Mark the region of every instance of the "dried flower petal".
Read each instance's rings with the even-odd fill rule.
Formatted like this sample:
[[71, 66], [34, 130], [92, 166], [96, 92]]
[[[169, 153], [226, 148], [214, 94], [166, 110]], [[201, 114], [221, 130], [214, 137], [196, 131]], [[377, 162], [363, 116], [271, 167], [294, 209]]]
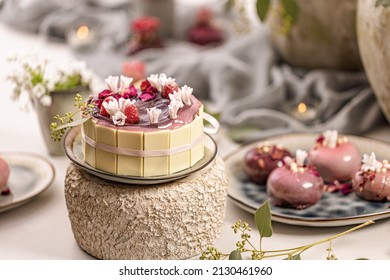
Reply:
[[142, 92], [142, 93], [139, 98], [143, 101], [146, 102], [144, 101], [148, 101], [154, 99], [156, 97], [156, 93], [155, 93], [151, 91], [145, 91], [147, 92]]

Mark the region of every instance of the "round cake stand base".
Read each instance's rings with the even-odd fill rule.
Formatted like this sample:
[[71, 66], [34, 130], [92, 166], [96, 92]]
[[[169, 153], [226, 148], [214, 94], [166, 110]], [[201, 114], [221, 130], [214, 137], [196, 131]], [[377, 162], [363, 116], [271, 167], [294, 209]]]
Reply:
[[175, 181], [158, 185], [129, 185], [103, 180], [84, 171], [71, 162], [68, 167], [65, 179], [65, 197], [73, 233], [79, 247], [91, 255], [99, 259], [188, 259], [199, 254], [216, 241], [223, 227], [227, 197], [227, 188], [228, 180], [224, 163], [218, 155], [215, 161], [200, 171], [185, 178]]

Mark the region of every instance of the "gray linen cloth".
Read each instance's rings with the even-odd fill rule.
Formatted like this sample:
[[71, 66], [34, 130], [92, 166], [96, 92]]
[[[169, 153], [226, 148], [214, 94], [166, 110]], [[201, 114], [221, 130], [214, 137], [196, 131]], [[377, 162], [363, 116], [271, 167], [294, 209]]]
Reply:
[[[0, 19], [20, 28], [30, 31], [42, 32], [50, 38], [51, 34], [48, 30], [56, 23], [56, 28], [61, 30], [61, 19], [63, 30], [70, 19], [74, 21], [76, 17], [99, 15], [95, 17], [104, 31], [104, 38], [96, 47], [88, 52], [74, 53], [78, 58], [83, 59], [102, 77], [120, 74], [123, 62], [138, 59], [146, 62], [148, 74], [163, 72], [176, 78], [179, 83], [189, 85], [195, 89], [195, 95], [209, 104], [212, 109], [221, 113], [220, 121], [228, 130], [235, 141], [248, 142], [261, 138], [279, 134], [295, 132], [318, 132], [328, 129], [337, 129], [340, 133], [361, 134], [382, 123], [386, 122], [363, 72], [346, 72], [317, 69], [312, 70], [295, 68], [282, 62], [275, 52], [265, 29], [258, 27], [246, 36], [230, 36], [223, 45], [211, 48], [197, 46], [182, 40], [167, 39], [165, 49], [148, 49], [131, 56], [126, 55], [123, 47], [127, 37], [127, 30], [129, 15], [122, 6], [112, 8], [83, 6], [76, 9], [62, 6], [55, 2], [41, 10], [30, 7], [31, 16], [26, 8], [16, 22], [12, 20], [18, 11], [18, 7], [8, 5], [6, 0], [3, 9], [0, 13]], [[289, 102], [299, 102], [303, 100], [317, 100], [318, 117], [316, 123], [306, 124], [297, 120], [286, 111], [286, 107]], [[189, 25], [189, 18], [193, 17], [193, 11], [184, 5], [175, 10], [179, 29]], [[88, 13], [89, 9], [95, 9], [93, 13]]]

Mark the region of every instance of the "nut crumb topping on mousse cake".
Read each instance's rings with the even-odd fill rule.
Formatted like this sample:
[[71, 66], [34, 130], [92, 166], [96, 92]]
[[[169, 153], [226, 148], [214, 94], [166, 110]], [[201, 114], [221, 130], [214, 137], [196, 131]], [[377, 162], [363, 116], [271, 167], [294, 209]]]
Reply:
[[363, 155], [362, 163], [361, 168], [357, 171], [352, 180], [353, 188], [357, 195], [363, 199], [371, 201], [390, 201], [390, 165], [389, 161], [385, 159], [380, 161], [376, 159], [375, 153], [371, 153], [370, 155], [366, 154]]

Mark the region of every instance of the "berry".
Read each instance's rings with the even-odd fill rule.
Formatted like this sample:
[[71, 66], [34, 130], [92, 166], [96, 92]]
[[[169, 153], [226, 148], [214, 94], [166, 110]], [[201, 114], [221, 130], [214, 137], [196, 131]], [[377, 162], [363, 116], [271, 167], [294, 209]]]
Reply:
[[162, 92], [162, 96], [167, 99], [169, 99], [169, 94], [173, 94], [174, 92], [179, 90], [179, 89], [178, 85], [174, 82], [172, 82], [167, 84], [163, 87]]
[[133, 104], [128, 106], [127, 106], [124, 111], [125, 117], [126, 115], [126, 123], [133, 124], [135, 124], [139, 122], [140, 121], [139, 114], [137, 107]]
[[106, 97], [102, 103], [100, 107], [100, 115], [108, 117], [110, 117], [110, 115], [107, 111], [103, 105], [103, 102], [107, 102], [107, 103], [112, 100], [114, 100], [114, 97], [110, 96], [108, 97]]
[[100, 115], [108, 117], [110, 117], [110, 115], [106, 110], [103, 105], [100, 107]]

